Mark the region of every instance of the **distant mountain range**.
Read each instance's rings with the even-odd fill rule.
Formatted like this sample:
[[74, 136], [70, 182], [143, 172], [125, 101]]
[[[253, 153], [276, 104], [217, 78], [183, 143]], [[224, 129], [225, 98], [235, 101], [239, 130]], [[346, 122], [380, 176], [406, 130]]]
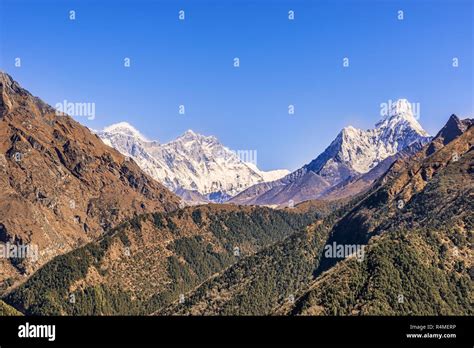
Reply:
[[[261, 171], [252, 163], [243, 161], [237, 154], [221, 144], [216, 137], [201, 135], [189, 130], [177, 139], [165, 144], [148, 140], [130, 124], [123, 122], [107, 127], [97, 133], [103, 141], [136, 161], [144, 171], [162, 183], [189, 203], [199, 204], [211, 201], [221, 203], [226, 201], [237, 204], [254, 204], [258, 205], [283, 206], [317, 198], [338, 198], [355, 194], [367, 188], [377, 177], [383, 173], [398, 156], [407, 155], [417, 150], [430, 139], [413, 115], [411, 104], [405, 99], [400, 99], [393, 104], [385, 117], [372, 129], [364, 131], [350, 126], [344, 128], [324, 152], [308, 164], [292, 173], [285, 170], [279, 170], [268, 172]], [[354, 184], [357, 179], [358, 185]]]
[[190, 203], [223, 202], [247, 188], [255, 184], [279, 179], [290, 172], [286, 170], [276, 170], [267, 172], [259, 170], [255, 164], [250, 161], [245, 161], [246, 157], [250, 160], [253, 155], [239, 157], [238, 151], [233, 151], [221, 144], [216, 137], [201, 135], [189, 130], [176, 139], [165, 144], [160, 144], [157, 140], [149, 141], [141, 133], [128, 123], [122, 122], [110, 126], [97, 133], [104, 143], [115, 148], [123, 154], [131, 158], [147, 173]]

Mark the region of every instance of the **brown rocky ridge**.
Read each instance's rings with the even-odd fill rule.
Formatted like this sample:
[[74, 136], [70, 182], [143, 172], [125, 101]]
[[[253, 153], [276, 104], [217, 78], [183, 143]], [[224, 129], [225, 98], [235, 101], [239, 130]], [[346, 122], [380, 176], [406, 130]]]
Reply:
[[175, 210], [179, 205], [179, 199], [160, 184], [142, 172], [136, 164], [105, 144], [88, 129], [65, 114], [59, 114], [51, 107], [24, 89], [6, 73], [0, 71], [0, 243], [7, 245], [30, 245], [38, 248], [38, 258], [28, 257], [22, 260], [0, 258], [0, 283], [3, 290], [18, 282], [55, 256], [69, 251], [97, 238], [120, 221], [142, 213]]

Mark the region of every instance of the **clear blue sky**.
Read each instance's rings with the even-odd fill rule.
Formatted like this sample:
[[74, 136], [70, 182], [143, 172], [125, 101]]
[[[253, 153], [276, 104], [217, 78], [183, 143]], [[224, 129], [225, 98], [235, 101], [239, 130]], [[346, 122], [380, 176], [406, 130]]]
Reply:
[[[320, 154], [344, 125], [370, 129], [380, 116], [380, 103], [403, 97], [421, 105], [420, 122], [428, 132], [435, 133], [453, 112], [463, 116], [473, 116], [473, 0], [346, 1], [249, 0], [89, 1], [0, 0], [0, 68], [9, 73], [26, 88], [52, 105], [65, 100], [76, 102], [95, 102], [97, 119], [76, 118], [94, 130], [119, 121], [128, 121], [150, 138], [165, 142], [173, 139], [188, 129], [204, 134], [217, 136], [221, 142], [235, 150], [258, 150], [258, 167], [268, 169], [286, 168], [294, 170]], [[123, 57], [131, 57], [131, 68], [123, 68]], [[350, 57], [350, 68], [342, 68], [342, 57]], [[178, 21], [179, 9], [186, 11], [186, 21]], [[233, 57], [240, 57], [241, 68], [233, 68]], [[186, 116], [177, 114], [180, 103], [186, 106]], [[459, 69], [452, 68], [452, 57], [459, 57]], [[288, 115], [288, 104], [295, 104], [295, 115]], [[290, 9], [295, 11], [295, 21], [289, 21], [287, 16]], [[76, 10], [76, 21], [68, 19], [70, 9]], [[397, 10], [404, 10], [404, 21], [397, 20]], [[21, 68], [14, 67], [15, 57], [21, 57]]]

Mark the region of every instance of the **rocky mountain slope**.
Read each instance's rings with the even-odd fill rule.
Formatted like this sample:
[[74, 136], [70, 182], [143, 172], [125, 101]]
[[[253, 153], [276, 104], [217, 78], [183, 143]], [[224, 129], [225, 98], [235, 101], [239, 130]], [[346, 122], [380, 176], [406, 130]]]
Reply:
[[[116, 315], [120, 314], [195, 315], [471, 315], [474, 272], [472, 247], [474, 182], [474, 129], [472, 120], [460, 120], [454, 115], [427, 145], [427, 136], [411, 116], [407, 103], [401, 101], [372, 131], [347, 130], [320, 156], [302, 169], [279, 180], [252, 186], [249, 190], [266, 201], [277, 202], [284, 196], [298, 201], [315, 195], [332, 199], [307, 201], [285, 209], [213, 204], [178, 209], [180, 199], [141, 170], [134, 160], [105, 145], [100, 138], [67, 116], [61, 115], [2, 73], [0, 81], [0, 244], [39, 246], [38, 259], [0, 258], [0, 315]], [[188, 133], [173, 146], [173, 152], [192, 156], [214, 147], [214, 140]], [[142, 137], [140, 145], [149, 156], [163, 146], [147, 140], [126, 123], [110, 133], [127, 133], [135, 142], [123, 144], [131, 151], [140, 151], [135, 140]], [[324, 251], [334, 245], [362, 248], [362, 255], [353, 252], [335, 256]], [[193, 199], [207, 198], [196, 190], [181, 189]]]
[[[406, 161], [399, 163], [387, 177], [387, 193], [397, 196], [407, 203], [389, 220], [382, 226], [383, 232], [369, 241], [364, 262], [358, 262], [353, 258], [344, 260], [315, 279], [294, 304], [281, 308], [280, 314], [305, 315], [337, 314], [342, 315], [352, 314], [399, 315], [472, 315], [474, 311], [471, 299], [474, 275], [472, 243], [473, 222], [472, 218], [474, 190], [473, 174], [474, 152], [474, 129], [465, 130], [473, 122], [469, 120], [463, 122], [453, 117], [421, 156], [422, 162]], [[437, 151], [433, 152], [433, 146], [438, 147]], [[465, 131], [464, 136], [458, 131]]]
[[423, 143], [418, 141], [408, 146], [394, 155], [387, 157], [366, 173], [350, 177], [335, 185], [329, 188], [320, 195], [320, 199], [331, 200], [351, 197], [365, 192], [371, 188], [378, 178], [385, 174], [385, 173], [395, 161], [412, 156], [422, 149]]
[[277, 170], [268, 172], [260, 171], [252, 162], [256, 154], [244, 152], [242, 157], [238, 153], [222, 145], [214, 136], [204, 136], [189, 130], [175, 140], [165, 144], [148, 140], [132, 126], [125, 121], [108, 127], [97, 133], [106, 144], [113, 147], [125, 155], [133, 158], [144, 171], [189, 202], [200, 203], [207, 201], [222, 202], [251, 186], [258, 183], [276, 180], [289, 173], [285, 170]]
[[[370, 314], [413, 315], [472, 315], [474, 311], [471, 301], [473, 273], [473, 256], [472, 247], [474, 183], [473, 179], [474, 147], [474, 128], [471, 120], [460, 121], [453, 115], [446, 125], [428, 145], [411, 157], [398, 159], [370, 190], [324, 218], [317, 220], [304, 231], [295, 234], [278, 243], [242, 260], [188, 294], [186, 303], [176, 302], [156, 314], [213, 315], [217, 314], [234, 315], [299, 315], [365, 315]], [[363, 257], [359, 259], [356, 253], [336, 257], [327, 253], [327, 246], [334, 245], [364, 247]], [[436, 152], [430, 151], [438, 143]]]
[[[395, 102], [385, 117], [376, 124], [375, 128], [364, 131], [350, 126], [343, 129], [324, 152], [308, 164], [279, 180], [270, 183], [258, 184], [242, 192], [229, 201], [236, 204], [281, 205], [287, 205], [289, 201], [298, 202], [310, 199], [322, 198], [331, 188], [348, 180], [352, 180], [372, 170], [379, 165], [386, 169], [387, 163], [381, 163], [416, 142], [423, 144], [428, 142], [430, 138], [415, 118], [410, 103], [404, 99]], [[384, 170], [376, 170], [371, 173], [382, 172]]]
[[99, 237], [107, 230], [126, 219], [142, 213], [175, 210], [179, 204], [179, 198], [146, 174], [132, 161], [127, 159], [117, 151], [107, 146], [94, 134], [67, 115], [57, 115], [55, 110], [25, 90], [7, 74], [2, 72], [0, 76], [0, 243], [15, 245], [30, 245], [38, 248], [38, 258], [24, 258], [20, 260], [9, 258], [0, 258], [0, 289], [8, 288], [28, 275], [53, 257], [71, 250]]

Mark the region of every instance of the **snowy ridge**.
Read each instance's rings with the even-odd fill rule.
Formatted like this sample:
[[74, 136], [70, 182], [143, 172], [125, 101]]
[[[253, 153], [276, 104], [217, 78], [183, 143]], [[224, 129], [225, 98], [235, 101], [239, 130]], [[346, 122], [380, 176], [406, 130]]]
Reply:
[[341, 180], [344, 175], [336, 175], [335, 171], [339, 170], [342, 165], [346, 170], [360, 174], [366, 173], [387, 157], [391, 156], [415, 142], [418, 141], [426, 142], [429, 138], [428, 134], [421, 126], [415, 118], [412, 111], [411, 104], [405, 99], [401, 99], [392, 105], [391, 109], [387, 115], [380, 121], [376, 124], [375, 128], [366, 131], [349, 126], [344, 128], [325, 152], [318, 157], [315, 161], [320, 162], [324, 162], [321, 167], [309, 168], [325, 176], [333, 176]]
[[126, 122], [120, 122], [116, 124], [114, 124], [104, 128], [103, 132], [105, 133], [122, 134], [127, 136], [131, 136], [145, 141], [147, 140], [138, 130], [128, 123]]
[[144, 171], [176, 193], [185, 192], [188, 198], [190, 191], [195, 191], [213, 201], [224, 201], [251, 186], [269, 180], [275, 180], [289, 173], [289, 171], [281, 170], [266, 172], [259, 170], [254, 164], [243, 162], [236, 153], [221, 144], [216, 137], [200, 135], [191, 130], [186, 131], [183, 135], [168, 143], [161, 144], [157, 141], [149, 141], [137, 130], [126, 122], [122, 122], [110, 126], [97, 133], [104, 143], [115, 148], [123, 154], [132, 158]]
[[261, 170], [257, 168], [257, 166], [250, 162], [243, 162], [254, 171], [261, 175], [263, 179], [265, 182], [269, 182], [280, 179], [281, 178], [289, 174], [290, 173], [288, 170], [284, 169], [275, 170], [267, 171], [261, 171]]
[[200, 135], [190, 129], [176, 139], [164, 144], [148, 140], [130, 124], [123, 122], [107, 127], [98, 134], [104, 142], [126, 155], [134, 159], [143, 170], [175, 192], [181, 192], [188, 197], [197, 197], [201, 195], [210, 201], [221, 202], [229, 200], [242, 204], [282, 204], [291, 200], [298, 201], [317, 198], [332, 187], [346, 180], [369, 172], [385, 159], [396, 154], [416, 142], [423, 144], [429, 141], [430, 137], [423, 129], [414, 116], [411, 104], [405, 99], [398, 99], [373, 129], [364, 130], [349, 126], [343, 128], [326, 150], [310, 163], [291, 173], [284, 170], [265, 172], [260, 170], [252, 163], [245, 162], [233, 151], [221, 144], [216, 137]]

